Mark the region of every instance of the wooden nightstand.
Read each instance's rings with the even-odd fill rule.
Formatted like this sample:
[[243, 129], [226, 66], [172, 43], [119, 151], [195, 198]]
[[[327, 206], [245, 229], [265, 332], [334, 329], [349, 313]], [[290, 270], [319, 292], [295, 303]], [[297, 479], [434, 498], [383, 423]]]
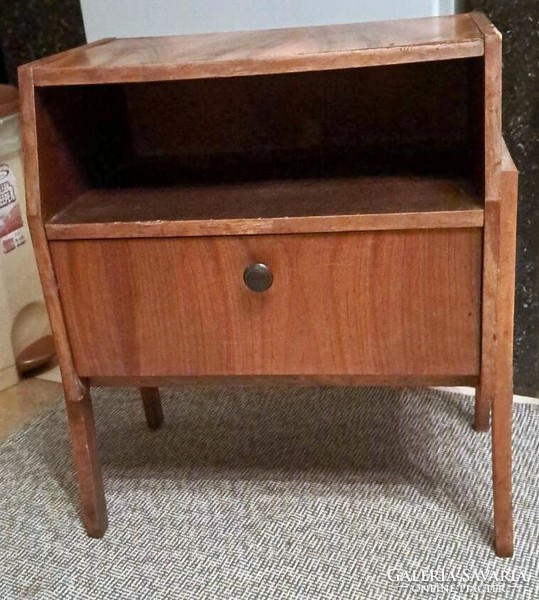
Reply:
[[105, 532], [107, 520], [89, 391], [91, 385], [140, 386], [149, 425], [157, 428], [162, 420], [158, 386], [197, 382], [327, 385], [477, 385], [475, 429], [487, 430], [492, 408], [495, 540], [498, 555], [512, 554], [511, 484], [512, 329], [517, 173], [501, 137], [501, 38], [482, 13], [448, 17], [381, 23], [181, 37], [103, 40], [20, 68], [29, 220], [61, 366], [84, 521], [88, 535], [99, 537]]

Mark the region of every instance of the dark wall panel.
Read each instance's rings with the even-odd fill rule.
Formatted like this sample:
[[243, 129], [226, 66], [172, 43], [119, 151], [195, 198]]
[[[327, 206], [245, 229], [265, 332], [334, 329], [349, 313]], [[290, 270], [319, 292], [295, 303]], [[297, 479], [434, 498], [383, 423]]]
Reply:
[[0, 42], [3, 52], [8, 81], [16, 84], [16, 69], [21, 64], [85, 43], [85, 37], [79, 0], [0, 0]]

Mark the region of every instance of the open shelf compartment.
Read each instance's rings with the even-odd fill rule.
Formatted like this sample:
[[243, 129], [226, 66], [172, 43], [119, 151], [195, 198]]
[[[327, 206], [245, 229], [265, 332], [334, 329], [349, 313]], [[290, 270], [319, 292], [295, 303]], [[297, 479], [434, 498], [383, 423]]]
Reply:
[[60, 239], [342, 231], [404, 228], [481, 227], [483, 223], [482, 176], [483, 153], [480, 84], [477, 80], [478, 58], [462, 59], [316, 72], [195, 80], [137, 83], [38, 87], [38, 151], [44, 172], [54, 173], [54, 164], [62, 163], [63, 182], [42, 182], [42, 214], [49, 239]]

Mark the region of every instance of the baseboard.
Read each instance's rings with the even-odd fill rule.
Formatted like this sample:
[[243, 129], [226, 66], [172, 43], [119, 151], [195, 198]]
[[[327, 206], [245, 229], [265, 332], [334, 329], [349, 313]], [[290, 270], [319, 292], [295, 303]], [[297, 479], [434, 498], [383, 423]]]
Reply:
[[[432, 389], [435, 389], [468, 395], [473, 396], [475, 395], [475, 389], [471, 387], [459, 386], [461, 387], [436, 387]], [[513, 398], [515, 403], [532, 404], [539, 405], [539, 398], [518, 395], [514, 395]]]
[[17, 384], [19, 380], [18, 372], [15, 366], [13, 365], [0, 370], [0, 391], [7, 389]]

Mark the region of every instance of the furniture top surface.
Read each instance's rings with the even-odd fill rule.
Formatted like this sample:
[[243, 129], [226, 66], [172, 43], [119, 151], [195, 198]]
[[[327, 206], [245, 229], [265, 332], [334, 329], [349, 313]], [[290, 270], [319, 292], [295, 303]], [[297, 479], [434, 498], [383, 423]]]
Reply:
[[442, 17], [377, 22], [240, 32], [203, 34], [182, 36], [106, 39], [31, 63], [35, 85], [59, 85], [182, 79], [263, 74], [345, 68], [470, 57], [484, 55], [484, 38], [471, 13]]

